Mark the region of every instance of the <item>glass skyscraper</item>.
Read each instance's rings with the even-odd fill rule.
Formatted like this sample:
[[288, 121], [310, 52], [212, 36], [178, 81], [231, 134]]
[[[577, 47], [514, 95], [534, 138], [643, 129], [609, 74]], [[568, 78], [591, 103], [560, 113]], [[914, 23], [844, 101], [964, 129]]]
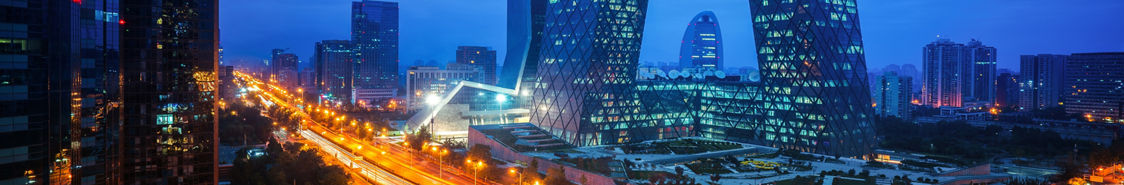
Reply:
[[353, 43], [354, 63], [354, 88], [377, 89], [393, 89], [398, 87], [398, 62], [399, 10], [397, 2], [392, 2], [369, 0], [352, 3], [351, 39]]
[[872, 122], [873, 114], [867, 78], [864, 52], [855, 0], [816, 1], [812, 0], [753, 0], [750, 5], [759, 64], [763, 86], [765, 119], [761, 122], [765, 143], [774, 147], [848, 157], [865, 156], [872, 153], [872, 148], [876, 143]]
[[218, 1], [209, 0], [121, 0], [121, 62], [123, 109], [124, 118], [120, 132], [121, 152], [119, 156], [120, 165], [113, 168], [120, 171], [120, 183], [125, 184], [216, 184], [218, 175], [217, 166], [217, 123], [216, 108], [218, 48]]
[[647, 0], [589, 1], [565, 0], [551, 0], [546, 5], [543, 33], [537, 71], [539, 82], [533, 85], [534, 91], [530, 106], [531, 112], [530, 121], [571, 144], [582, 146], [609, 143], [627, 142], [634, 135], [646, 133], [629, 131], [652, 126], [634, 119], [634, 115], [639, 113], [639, 97], [634, 92], [634, 84], [647, 4]]
[[340, 102], [349, 102], [351, 98], [351, 94], [353, 87], [354, 78], [353, 71], [353, 59], [351, 53], [351, 42], [346, 40], [325, 40], [317, 43], [316, 42], [314, 62], [316, 72], [315, 81], [315, 85], [319, 91], [319, 96], [321, 100], [328, 100]]
[[696, 68], [723, 69], [723, 62], [722, 55], [723, 51], [721, 31], [716, 17], [712, 11], [704, 11], [692, 18], [684, 34], [681, 45], [681, 51], [679, 57], [679, 64], [681, 68]]

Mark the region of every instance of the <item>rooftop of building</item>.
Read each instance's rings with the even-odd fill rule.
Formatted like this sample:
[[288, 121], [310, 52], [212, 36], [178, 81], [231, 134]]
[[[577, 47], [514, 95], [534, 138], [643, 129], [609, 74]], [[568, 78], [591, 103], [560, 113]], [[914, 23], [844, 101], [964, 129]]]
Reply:
[[505, 145], [518, 152], [545, 151], [563, 150], [572, 148], [574, 147], [559, 139], [554, 137], [547, 132], [532, 124], [528, 123], [514, 123], [512, 124], [478, 125], [470, 126], [471, 129], [477, 130], [491, 139]]

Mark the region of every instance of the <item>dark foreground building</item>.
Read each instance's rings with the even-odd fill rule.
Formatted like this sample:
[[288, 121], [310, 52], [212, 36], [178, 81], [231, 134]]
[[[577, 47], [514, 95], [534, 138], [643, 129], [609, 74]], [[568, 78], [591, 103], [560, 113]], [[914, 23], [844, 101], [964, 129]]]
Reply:
[[215, 184], [217, 180], [217, 129], [216, 103], [218, 48], [218, 0], [121, 0], [121, 36], [124, 121], [120, 136], [120, 160], [121, 184]]

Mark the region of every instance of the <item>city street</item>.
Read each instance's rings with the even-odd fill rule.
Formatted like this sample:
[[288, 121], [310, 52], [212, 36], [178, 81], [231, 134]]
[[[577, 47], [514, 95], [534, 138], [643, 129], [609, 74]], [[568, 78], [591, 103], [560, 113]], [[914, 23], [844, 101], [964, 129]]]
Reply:
[[[439, 165], [431, 158], [424, 157], [400, 145], [390, 143], [388, 138], [378, 138], [379, 142], [370, 142], [358, 139], [329, 130], [320, 123], [310, 119], [311, 115], [295, 105], [302, 103], [300, 99], [295, 99], [285, 91], [273, 85], [263, 83], [249, 75], [238, 73], [238, 77], [248, 84], [240, 84], [245, 87], [253, 87], [254, 96], [267, 100], [275, 106], [281, 106], [300, 111], [293, 114], [303, 120], [303, 123], [297, 132], [303, 137], [319, 148], [335, 157], [336, 161], [349, 165], [351, 170], [356, 170], [365, 177], [374, 182], [382, 184], [473, 184], [473, 176], [458, 170], [457, 166]], [[496, 184], [488, 182], [481, 181], [477, 184]]]

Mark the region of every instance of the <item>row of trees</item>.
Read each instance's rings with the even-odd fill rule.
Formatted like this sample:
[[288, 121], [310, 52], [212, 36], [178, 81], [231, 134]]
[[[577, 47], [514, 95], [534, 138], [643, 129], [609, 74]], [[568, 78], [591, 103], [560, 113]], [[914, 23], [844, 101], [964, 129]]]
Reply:
[[250, 156], [247, 148], [239, 151], [231, 173], [231, 183], [235, 185], [261, 185], [284, 184], [311, 185], [344, 185], [348, 183], [348, 178], [344, 169], [338, 166], [327, 165], [314, 149], [308, 149], [301, 144], [293, 143], [283, 146], [273, 141], [266, 147], [267, 154], [262, 156]]

